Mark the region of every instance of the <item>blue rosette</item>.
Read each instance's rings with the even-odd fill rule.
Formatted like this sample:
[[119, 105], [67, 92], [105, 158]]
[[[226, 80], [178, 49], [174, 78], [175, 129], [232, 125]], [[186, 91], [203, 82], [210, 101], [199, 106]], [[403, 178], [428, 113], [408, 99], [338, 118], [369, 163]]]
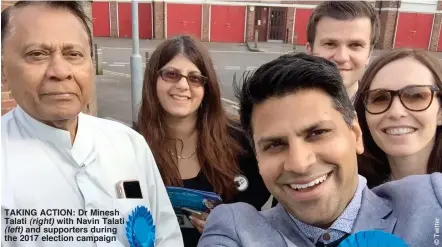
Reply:
[[153, 223], [152, 213], [144, 206], [137, 206], [132, 212], [129, 216], [126, 225], [126, 234], [130, 247], [153, 247], [155, 243], [155, 227]]
[[371, 230], [369, 231], [364, 231], [358, 232], [349, 236], [343, 241], [342, 241], [338, 247], [409, 247], [403, 240], [396, 236], [382, 231], [376, 230]]

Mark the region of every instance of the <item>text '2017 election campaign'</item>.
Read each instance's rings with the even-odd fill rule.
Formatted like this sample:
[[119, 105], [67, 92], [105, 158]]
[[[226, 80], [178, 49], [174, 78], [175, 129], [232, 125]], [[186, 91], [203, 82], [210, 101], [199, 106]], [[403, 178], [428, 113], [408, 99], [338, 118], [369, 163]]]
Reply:
[[116, 241], [116, 237], [119, 228], [124, 227], [125, 222], [124, 218], [120, 217], [120, 212], [117, 210], [106, 210], [90, 209], [90, 210], [76, 209], [4, 209], [3, 220], [5, 225], [4, 241], [17, 242], [104, 242], [108, 243]]

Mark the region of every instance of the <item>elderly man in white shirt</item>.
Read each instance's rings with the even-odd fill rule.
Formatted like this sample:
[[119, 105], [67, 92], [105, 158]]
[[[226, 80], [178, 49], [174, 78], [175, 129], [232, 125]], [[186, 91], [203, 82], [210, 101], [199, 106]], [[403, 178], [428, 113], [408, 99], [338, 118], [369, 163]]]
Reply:
[[152, 154], [143, 137], [131, 129], [119, 123], [101, 119], [81, 113], [89, 101], [93, 90], [94, 74], [93, 70], [91, 32], [87, 24], [87, 18], [80, 3], [72, 1], [60, 2], [20, 1], [2, 13], [2, 74], [19, 106], [1, 117], [1, 168], [2, 246], [153, 246], [170, 247], [183, 246], [182, 238], [177, 220]]

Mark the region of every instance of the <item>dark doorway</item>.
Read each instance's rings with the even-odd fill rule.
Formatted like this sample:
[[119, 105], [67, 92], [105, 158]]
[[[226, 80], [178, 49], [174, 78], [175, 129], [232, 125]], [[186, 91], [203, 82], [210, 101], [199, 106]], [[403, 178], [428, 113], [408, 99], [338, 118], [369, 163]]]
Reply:
[[[263, 42], [267, 41], [267, 33], [269, 9], [270, 8], [266, 7], [257, 6], [255, 10], [255, 28], [258, 32], [258, 40], [259, 42]], [[252, 34], [255, 35], [255, 34], [256, 33]]]
[[269, 22], [269, 31], [268, 40], [277, 41], [284, 41], [285, 35], [286, 10], [286, 8], [272, 8], [270, 9]]

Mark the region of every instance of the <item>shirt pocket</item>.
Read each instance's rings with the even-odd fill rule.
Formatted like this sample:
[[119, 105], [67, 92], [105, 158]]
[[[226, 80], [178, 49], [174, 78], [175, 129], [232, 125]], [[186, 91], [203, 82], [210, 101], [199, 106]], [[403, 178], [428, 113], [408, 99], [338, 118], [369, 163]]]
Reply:
[[134, 211], [138, 206], [143, 206], [147, 208], [152, 215], [149, 202], [147, 199], [133, 199], [125, 198], [123, 199], [114, 199], [113, 203], [115, 208], [118, 212], [119, 216], [118, 222], [108, 222], [113, 223], [113, 227], [117, 228], [117, 238], [121, 241], [129, 246], [126, 234], [126, 230], [127, 224], [129, 220], [129, 217]]

